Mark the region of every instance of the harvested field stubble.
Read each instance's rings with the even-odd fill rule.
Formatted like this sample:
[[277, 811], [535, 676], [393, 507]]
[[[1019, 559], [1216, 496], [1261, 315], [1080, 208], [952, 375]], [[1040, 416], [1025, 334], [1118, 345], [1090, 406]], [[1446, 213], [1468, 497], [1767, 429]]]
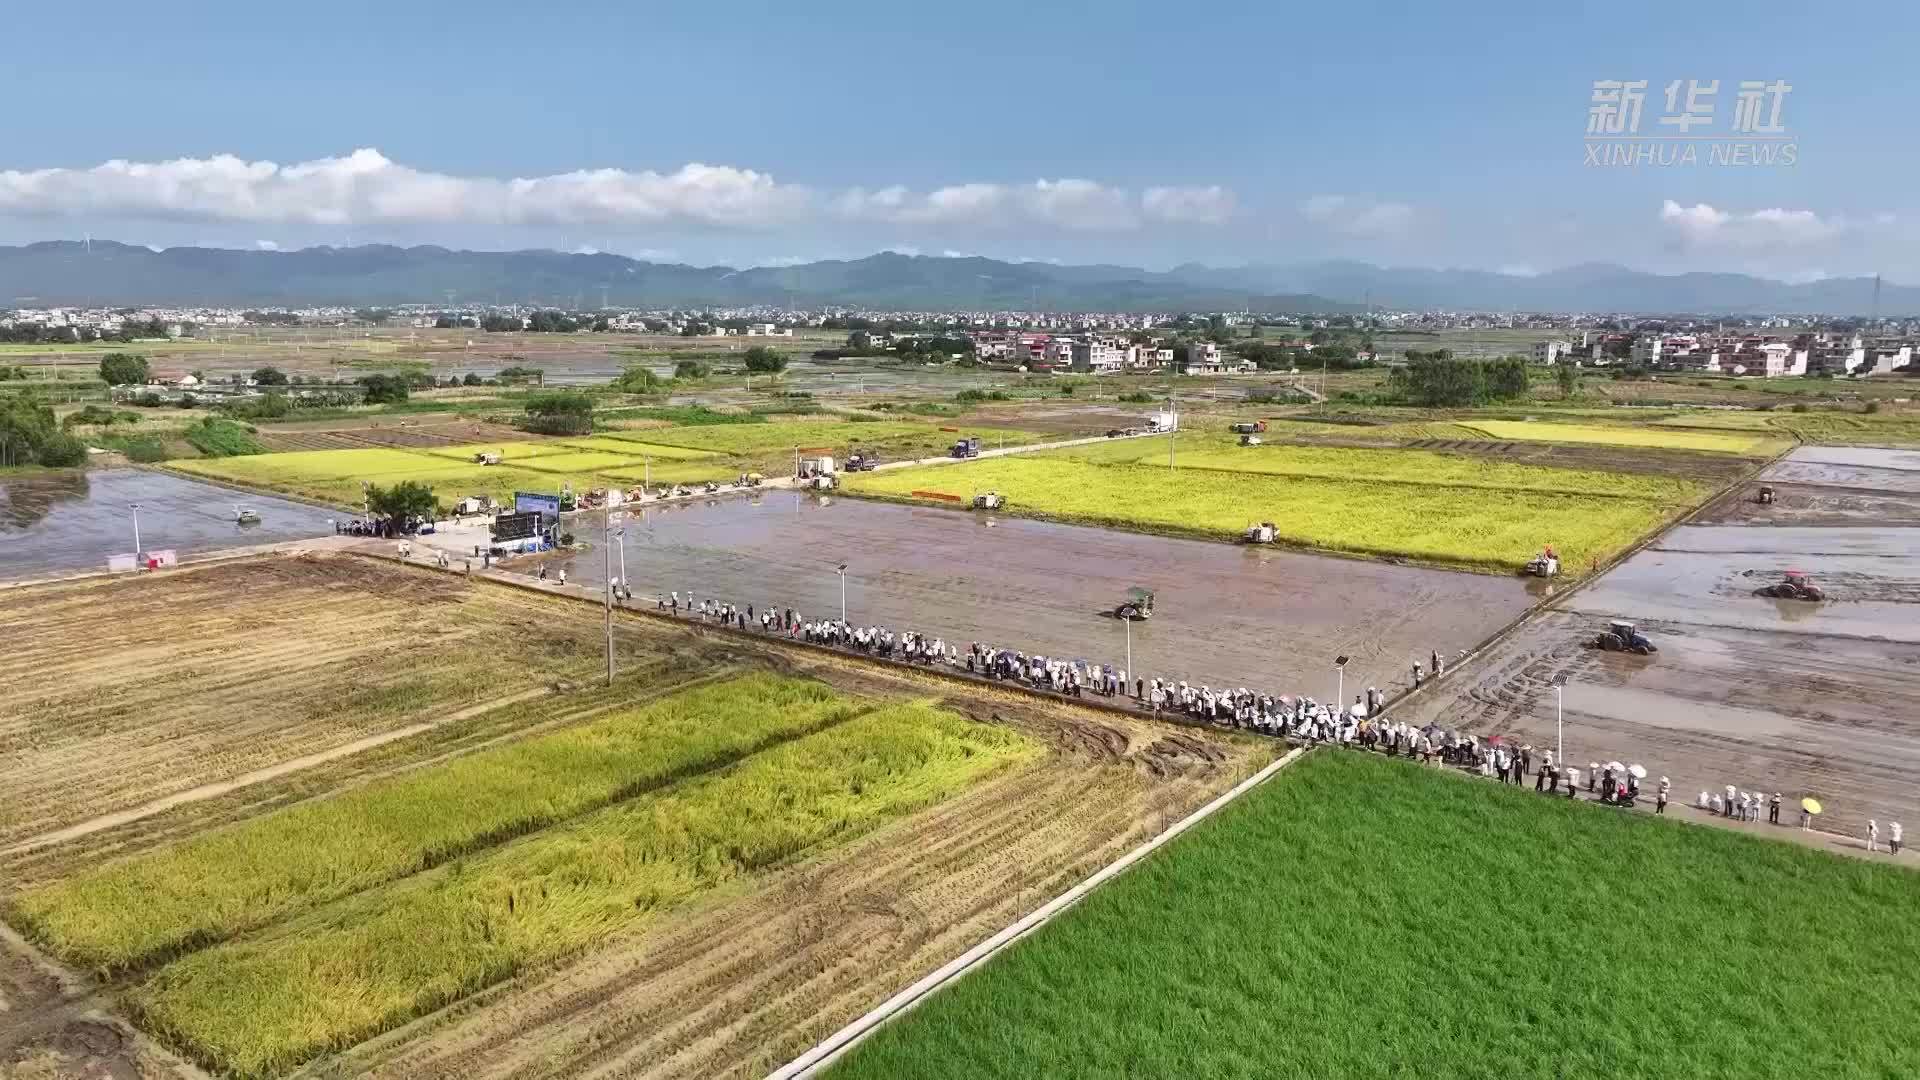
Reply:
[[920, 703], [892, 705], [752, 757], [724, 771], [588, 815], [572, 824], [335, 904], [268, 936], [216, 947], [171, 964], [133, 993], [133, 1004], [149, 1025], [216, 1068], [248, 1076], [278, 1073], [322, 1051], [341, 1048], [739, 880], [845, 840], [949, 796], [994, 771], [1040, 754], [1040, 746], [1010, 730], [980, 725]]
[[1920, 953], [1920, 925], [1906, 915], [1920, 899], [1920, 876], [1905, 870], [1469, 780], [1367, 755], [1317, 751], [1035, 934], [864, 1042], [832, 1074], [837, 1078], [1204, 1076], [1754, 1076], [1910, 1076], [1920, 1072], [1920, 1051], [1899, 1019], [1920, 1013], [1908, 959]]
[[305, 805], [89, 873], [15, 899], [14, 920], [64, 959], [107, 972], [145, 965], [182, 950], [196, 948], [569, 818], [852, 717], [867, 706], [818, 683], [759, 674], [688, 692], [644, 708], [620, 712], [581, 726], [502, 746]]
[[[22, 839], [318, 751], [572, 678], [602, 664], [599, 620], [565, 601], [532, 596], [504, 587], [409, 571], [366, 559], [339, 556], [239, 560], [162, 575], [89, 580], [8, 591], [0, 596], [0, 624], [15, 628], [0, 691], [0, 843]], [[641, 663], [674, 646], [662, 627], [621, 626], [622, 652]]]

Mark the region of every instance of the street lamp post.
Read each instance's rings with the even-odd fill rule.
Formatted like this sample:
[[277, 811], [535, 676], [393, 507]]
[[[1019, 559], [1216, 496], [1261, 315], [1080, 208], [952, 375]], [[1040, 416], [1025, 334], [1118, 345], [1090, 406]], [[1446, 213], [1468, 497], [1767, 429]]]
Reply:
[[847, 621], [846, 582], [846, 572], [849, 564], [843, 563], [837, 566], [836, 570], [840, 580], [840, 598], [841, 620], [844, 625]]
[[[607, 673], [607, 682], [610, 687], [613, 683], [615, 674], [613, 623], [612, 615], [614, 582], [611, 564], [615, 517], [614, 513], [608, 512], [606, 517], [605, 538], [603, 545], [603, 588]], [[624, 526], [619, 533], [623, 542]]]
[[1553, 677], [1553, 685], [1556, 692], [1556, 758], [1564, 765], [1565, 760], [1564, 747], [1564, 700], [1563, 693], [1568, 677], [1563, 673]]
[[141, 546], [138, 517], [138, 511], [140, 506], [137, 502], [129, 504], [132, 512], [132, 519], [135, 544], [135, 555], [137, 560], [141, 550]]
[[1126, 670], [1129, 676], [1133, 676], [1135, 671], [1131, 657], [1131, 616], [1123, 619], [1126, 629]]
[[1351, 658], [1345, 655], [1336, 656], [1334, 663], [1337, 674], [1337, 684], [1336, 695], [1334, 704], [1336, 709], [1341, 712], [1345, 712], [1344, 697], [1344, 668]]

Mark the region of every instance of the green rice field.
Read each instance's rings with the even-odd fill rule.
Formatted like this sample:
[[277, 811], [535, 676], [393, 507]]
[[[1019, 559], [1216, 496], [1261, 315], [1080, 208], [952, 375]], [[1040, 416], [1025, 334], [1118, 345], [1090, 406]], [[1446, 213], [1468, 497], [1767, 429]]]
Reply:
[[1911, 965], [1920, 952], [1920, 874], [1703, 826], [1551, 798], [1382, 757], [1318, 750], [993, 960], [879, 1031], [831, 1070], [834, 1080], [1073, 1077], [1696, 1077], [1700, 1078], [1920, 1076], [1920, 1044], [1910, 1031], [1920, 1000]]

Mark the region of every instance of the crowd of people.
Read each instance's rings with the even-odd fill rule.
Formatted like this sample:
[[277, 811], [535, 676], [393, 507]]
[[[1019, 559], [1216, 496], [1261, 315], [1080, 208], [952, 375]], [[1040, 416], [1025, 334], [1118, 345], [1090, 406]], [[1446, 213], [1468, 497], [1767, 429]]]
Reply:
[[[1505, 740], [1374, 718], [1387, 702], [1384, 694], [1369, 685], [1346, 707], [1304, 695], [1271, 694], [1242, 687], [1224, 688], [1132, 673], [1111, 663], [1053, 657], [972, 641], [963, 648], [936, 635], [833, 619], [809, 619], [791, 607], [742, 605], [675, 592], [655, 594], [656, 609], [740, 630], [750, 630], [901, 662], [935, 666], [1071, 697], [1090, 695], [1129, 703], [1154, 715], [1178, 714], [1192, 721], [1315, 745], [1333, 745], [1454, 768], [1520, 786], [1532, 775], [1537, 793], [1574, 799], [1584, 792], [1601, 803], [1632, 809], [1642, 796], [1641, 781], [1647, 774], [1640, 766], [1592, 762], [1584, 769], [1555, 760], [1555, 752]], [[1772, 823], [1780, 823], [1781, 795], [1741, 791], [1729, 784], [1724, 796], [1701, 791], [1696, 808], [1742, 821], [1757, 821], [1763, 809]], [[1897, 854], [1902, 845], [1902, 825], [1890, 821], [1884, 842], [1876, 822], [1868, 822], [1867, 846]], [[1412, 664], [1414, 686], [1444, 672], [1444, 659], [1435, 651], [1426, 662]], [[1665, 814], [1671, 796], [1671, 780], [1661, 776], [1654, 793], [1654, 813]], [[615, 595], [631, 602], [632, 590], [615, 585]], [[1810, 827], [1809, 811], [1802, 808], [1799, 826]]]

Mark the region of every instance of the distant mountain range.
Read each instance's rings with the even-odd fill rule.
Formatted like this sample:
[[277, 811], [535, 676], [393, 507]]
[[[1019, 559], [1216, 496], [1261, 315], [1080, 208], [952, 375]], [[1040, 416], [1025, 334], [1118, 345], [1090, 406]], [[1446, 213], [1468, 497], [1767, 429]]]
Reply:
[[[1365, 308], [1670, 313], [1868, 313], [1874, 303], [1872, 278], [1829, 279], [1800, 285], [1729, 273], [1651, 274], [1611, 265], [1587, 264], [1530, 277], [1471, 270], [1394, 269], [1342, 261], [1221, 268], [1186, 265], [1162, 273], [1109, 264], [1080, 266], [882, 253], [860, 259], [741, 269], [647, 262], [608, 254], [568, 254], [550, 251], [476, 252], [429, 246], [317, 247], [288, 252], [184, 247], [155, 250], [107, 241], [59, 241], [0, 248], [0, 308], [85, 305], [270, 306], [423, 304], [461, 306], [519, 303], [566, 307], [841, 306], [896, 310], [991, 310], [1355, 312]], [[1885, 284], [1879, 300], [1882, 314], [1920, 313], [1920, 288]]]

